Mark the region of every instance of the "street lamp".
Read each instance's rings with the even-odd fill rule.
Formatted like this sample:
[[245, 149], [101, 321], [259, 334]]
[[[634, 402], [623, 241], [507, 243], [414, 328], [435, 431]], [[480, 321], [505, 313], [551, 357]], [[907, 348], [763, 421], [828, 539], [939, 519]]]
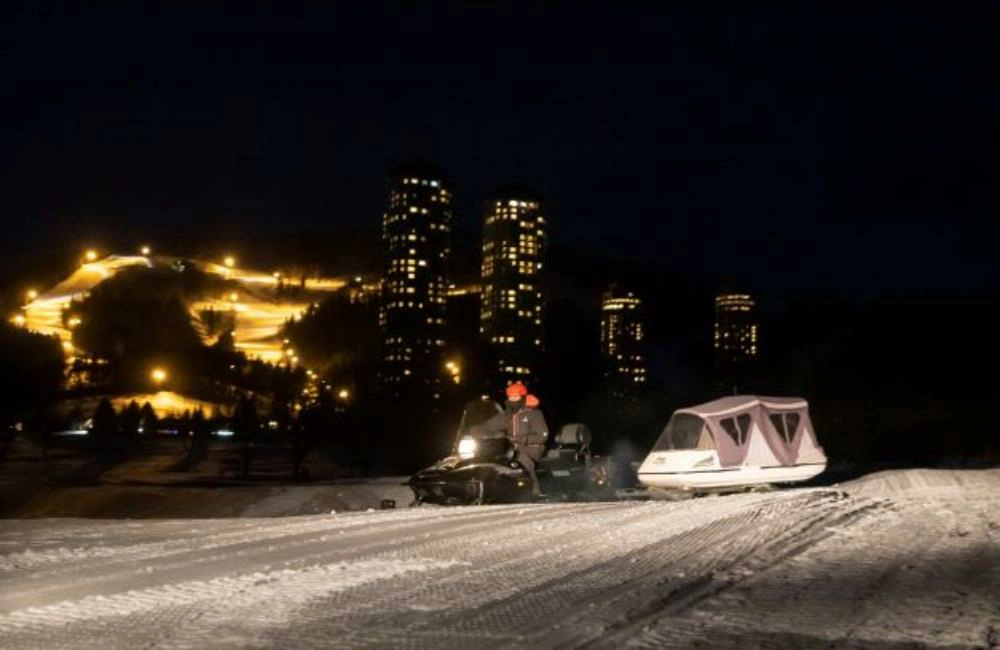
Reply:
[[98, 258], [98, 254], [94, 249], [90, 249], [85, 252], [84, 258], [88, 262], [95, 262]]
[[444, 365], [449, 372], [454, 383], [457, 384], [461, 383], [461, 368], [458, 362], [454, 361], [449, 361]]
[[144, 256], [149, 256], [151, 253], [151, 247], [147, 245], [143, 245], [140, 250], [141, 254]]
[[159, 388], [166, 380], [168, 375], [166, 371], [162, 368], [156, 367], [151, 370], [150, 377], [155, 385]]
[[338, 398], [345, 401], [349, 399], [350, 397], [350, 392], [345, 388], [341, 389], [338, 393]]

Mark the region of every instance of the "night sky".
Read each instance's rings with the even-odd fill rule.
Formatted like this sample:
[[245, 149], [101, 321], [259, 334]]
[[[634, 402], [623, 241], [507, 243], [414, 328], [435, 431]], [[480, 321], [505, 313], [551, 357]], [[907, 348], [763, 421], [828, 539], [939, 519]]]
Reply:
[[377, 237], [386, 174], [401, 161], [428, 160], [443, 168], [456, 195], [460, 229], [477, 233], [481, 202], [493, 188], [510, 183], [531, 185], [547, 197], [555, 246], [727, 276], [768, 292], [829, 292], [866, 296], [914, 290], [976, 291], [1000, 284], [994, 250], [1000, 239], [1000, 86], [997, 82], [1000, 41], [997, 7], [957, 14], [935, 10], [744, 10], [701, 13], [664, 3], [625, 10], [561, 5], [517, 10], [499, 2], [470, 7], [416, 2], [398, 6], [359, 2], [356, 11], [315, 2], [301, 7], [183, 2], [170, 5], [106, 2], [87, 5], [28, 4], [6, 15], [2, 139], [7, 168], [0, 210], [9, 231], [2, 251], [17, 258], [66, 232], [85, 237], [88, 229], [151, 233], [161, 230], [261, 235], [292, 230], [332, 239], [339, 230], [369, 230]]

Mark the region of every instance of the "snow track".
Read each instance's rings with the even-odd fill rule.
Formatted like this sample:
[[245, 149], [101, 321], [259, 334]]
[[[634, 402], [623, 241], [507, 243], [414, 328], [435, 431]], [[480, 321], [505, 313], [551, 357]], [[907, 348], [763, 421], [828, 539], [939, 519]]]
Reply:
[[0, 648], [407, 647], [812, 647], [990, 647], [1000, 640], [1000, 470], [961, 473], [903, 472], [868, 477], [838, 489], [803, 489], [672, 502], [573, 504], [406, 510], [276, 519], [133, 521], [33, 520], [0, 522]]

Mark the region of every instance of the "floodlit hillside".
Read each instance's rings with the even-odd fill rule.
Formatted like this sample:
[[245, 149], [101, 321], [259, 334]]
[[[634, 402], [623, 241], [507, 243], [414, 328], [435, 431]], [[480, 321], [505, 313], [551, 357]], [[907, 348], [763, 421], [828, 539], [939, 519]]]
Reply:
[[189, 264], [201, 272], [226, 280], [234, 288], [215, 296], [192, 302], [188, 306], [195, 327], [206, 343], [212, 343], [211, 338], [200, 319], [203, 312], [210, 311], [233, 314], [235, 346], [252, 358], [274, 363], [282, 358], [282, 341], [278, 335], [283, 324], [290, 319], [300, 317], [309, 306], [331, 293], [341, 290], [348, 282], [343, 278], [297, 278], [287, 285], [302, 289], [294, 293], [294, 299], [284, 297], [278, 292], [284, 281], [274, 274], [205, 261], [184, 259], [169, 256], [112, 255], [82, 264], [65, 280], [42, 292], [25, 305], [14, 321], [33, 331], [59, 336], [69, 357], [74, 355], [71, 330], [72, 322], [64, 323], [63, 312], [73, 301], [83, 298], [98, 285], [126, 269], [163, 267], [170, 268], [180, 264]]

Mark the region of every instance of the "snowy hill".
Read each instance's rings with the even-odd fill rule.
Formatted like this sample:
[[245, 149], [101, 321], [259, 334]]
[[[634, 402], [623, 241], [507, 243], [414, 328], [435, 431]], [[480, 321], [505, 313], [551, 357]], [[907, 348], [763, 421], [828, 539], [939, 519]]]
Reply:
[[441, 509], [419, 508], [290, 518], [144, 521], [31, 520], [5, 522], [0, 535], [0, 646], [15, 648], [82, 647], [120, 648], [265, 647], [769, 647], [997, 647], [1000, 636], [1000, 470], [949, 472], [917, 470], [884, 473], [835, 487], [713, 497], [677, 502], [567, 504]]

